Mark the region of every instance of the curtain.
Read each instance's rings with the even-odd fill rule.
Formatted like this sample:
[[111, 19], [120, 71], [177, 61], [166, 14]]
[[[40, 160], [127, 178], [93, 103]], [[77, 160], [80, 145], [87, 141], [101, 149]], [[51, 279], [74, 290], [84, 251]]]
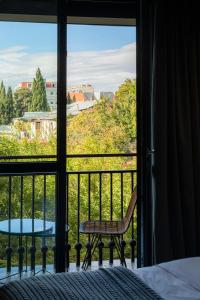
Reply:
[[[155, 151], [151, 160], [153, 173], [152, 181], [154, 197], [145, 200], [151, 202], [152, 212], [152, 263], [157, 263], [174, 259], [200, 255], [200, 32], [198, 24], [198, 10], [192, 2], [182, 1], [179, 6], [171, 1], [154, 1], [140, 0], [139, 33], [141, 56], [139, 69], [140, 81], [141, 101], [150, 107], [149, 114], [151, 130], [152, 146]], [[146, 92], [141, 91], [146, 88]]]

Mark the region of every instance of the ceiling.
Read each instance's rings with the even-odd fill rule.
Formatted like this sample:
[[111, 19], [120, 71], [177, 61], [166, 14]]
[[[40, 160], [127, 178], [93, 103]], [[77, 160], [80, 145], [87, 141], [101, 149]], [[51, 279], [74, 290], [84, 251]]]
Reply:
[[[66, 0], [67, 4], [67, 8], [66, 15], [69, 16], [91, 17], [102, 18], [126, 18], [130, 19], [136, 17], [136, 0]], [[6, 14], [11, 15], [9, 14], [27, 15], [32, 16], [30, 15], [56, 16], [57, 12], [57, 1], [55, 0], [0, 0], [0, 10], [1, 14], [5, 15]]]

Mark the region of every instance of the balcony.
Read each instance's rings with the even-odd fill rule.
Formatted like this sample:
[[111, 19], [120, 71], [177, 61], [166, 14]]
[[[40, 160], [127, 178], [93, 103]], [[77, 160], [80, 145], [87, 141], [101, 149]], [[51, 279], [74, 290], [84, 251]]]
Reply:
[[[0, 279], [2, 283], [9, 278], [23, 277], [40, 273], [54, 272], [55, 268], [55, 227], [48, 232], [47, 223], [55, 224], [56, 173], [20, 173], [4, 174], [0, 176], [0, 221], [7, 220], [7, 230], [3, 231], [0, 227]], [[136, 160], [137, 154], [97, 154], [95, 155], [67, 155], [66, 187], [67, 191], [66, 210], [66, 222], [69, 226], [69, 231], [66, 231], [66, 271], [77, 271], [81, 270], [82, 262], [87, 249], [91, 244], [91, 236], [79, 233], [79, 226], [83, 221], [92, 220], [119, 220], [123, 218], [130, 200], [131, 194], [136, 184], [137, 178]], [[111, 238], [102, 238], [103, 244], [101, 244], [94, 253], [91, 264], [89, 268], [94, 269], [100, 266], [120, 265], [116, 249], [112, 247]], [[125, 241], [124, 246], [124, 251], [128, 266], [133, 268], [135, 264], [136, 250], [136, 233], [137, 221], [135, 212], [132, 218], [128, 231], [121, 237], [121, 241]], [[23, 226], [25, 218], [30, 220], [30, 231], [28, 235], [17, 234], [13, 235], [13, 228], [10, 219], [19, 219], [19, 224], [21, 232], [24, 230]], [[34, 234], [35, 219], [41, 221], [40, 228], [45, 234]], [[109, 168], [109, 161], [115, 159], [119, 163], [115, 170]], [[98, 162], [95, 169], [88, 169], [89, 164], [86, 163], [91, 160]], [[104, 160], [103, 167], [107, 166], [107, 169], [98, 169], [101, 164], [100, 160]], [[24, 156], [19, 159], [33, 159], [36, 157], [28, 157]], [[45, 156], [45, 160], [51, 160], [54, 156]], [[11, 161], [14, 157], [5, 157], [4, 159]], [[81, 159], [83, 168], [79, 170]]]

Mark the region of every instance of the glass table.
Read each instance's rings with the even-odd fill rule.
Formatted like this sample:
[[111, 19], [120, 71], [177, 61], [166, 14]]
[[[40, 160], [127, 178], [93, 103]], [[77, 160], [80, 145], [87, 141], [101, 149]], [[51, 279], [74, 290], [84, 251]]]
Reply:
[[39, 219], [34, 219], [24, 218], [22, 219], [11, 219], [0, 221], [0, 232], [1, 234], [21, 236], [43, 236], [48, 235], [50, 236], [55, 235], [55, 222], [51, 221], [46, 221]]
[[[55, 237], [55, 221], [50, 221], [39, 219], [23, 218], [21, 219], [9, 219], [0, 221], [0, 234], [4, 234], [10, 236], [19, 236], [19, 245], [18, 249], [19, 257], [19, 274], [27, 270], [27, 238], [32, 236], [32, 244], [30, 248], [31, 258], [31, 270], [34, 270], [35, 264], [35, 237], [42, 237], [42, 248], [41, 248], [43, 260], [44, 261], [43, 266], [46, 265], [46, 254], [47, 248], [45, 242], [45, 238], [50, 237]], [[11, 259], [12, 249], [9, 244], [6, 250], [7, 258], [7, 271], [11, 270]], [[23, 268], [24, 248], [22, 244], [22, 237], [26, 237], [26, 259], [25, 257], [26, 264], [26, 268], [24, 271]], [[65, 232], [69, 232], [69, 227], [70, 226], [66, 225]]]

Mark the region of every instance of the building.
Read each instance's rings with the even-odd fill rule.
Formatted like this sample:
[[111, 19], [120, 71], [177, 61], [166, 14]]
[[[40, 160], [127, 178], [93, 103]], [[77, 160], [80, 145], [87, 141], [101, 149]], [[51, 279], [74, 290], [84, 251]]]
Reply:
[[90, 84], [79, 84], [81, 85], [71, 86], [67, 87], [67, 92], [72, 93], [90, 93], [94, 94], [94, 89], [92, 85]]
[[[56, 112], [25, 112], [23, 117], [13, 119], [13, 125], [14, 129], [13, 132], [18, 138], [22, 138], [27, 137], [31, 139], [39, 137], [42, 140], [47, 140], [51, 137], [56, 134], [57, 126], [57, 116]], [[81, 112], [85, 110], [91, 110], [96, 103], [96, 101], [85, 101], [83, 102], [76, 102], [67, 105], [67, 115], [76, 116]], [[11, 126], [2, 125], [4, 126], [0, 126], [0, 135], [12, 135]], [[18, 124], [23, 121], [23, 126]]]
[[70, 97], [71, 101], [74, 102], [81, 102], [81, 103], [86, 101], [86, 99], [85, 94], [81, 92], [77, 92], [73, 93], [72, 92], [68, 92], [67, 97]]
[[74, 94], [78, 94], [80, 93], [84, 94], [85, 100], [83, 101], [90, 100], [94, 100], [94, 89], [92, 85], [90, 84], [82, 84], [75, 86], [67, 87], [67, 94], [70, 93]]
[[77, 115], [81, 112], [85, 110], [89, 110], [93, 108], [93, 107], [96, 103], [96, 101], [87, 101], [83, 102], [77, 102], [67, 105], [67, 115], [69, 115], [73, 116]]
[[19, 118], [15, 118], [13, 121], [14, 128], [15, 127], [17, 126], [17, 122], [21, 121], [29, 124], [31, 126], [24, 126], [23, 130], [20, 131], [19, 136], [20, 138], [25, 137], [33, 138], [40, 137], [40, 139], [44, 140], [48, 140], [52, 135], [56, 134], [56, 129], [57, 125], [56, 118], [56, 113], [50, 112], [25, 112], [24, 116]]
[[[47, 101], [51, 111], [56, 110], [57, 106], [57, 83], [52, 81], [45, 81], [45, 85], [46, 91]], [[19, 88], [29, 88], [31, 91], [33, 82], [27, 81], [23, 82], [22, 82], [16, 87]]]

